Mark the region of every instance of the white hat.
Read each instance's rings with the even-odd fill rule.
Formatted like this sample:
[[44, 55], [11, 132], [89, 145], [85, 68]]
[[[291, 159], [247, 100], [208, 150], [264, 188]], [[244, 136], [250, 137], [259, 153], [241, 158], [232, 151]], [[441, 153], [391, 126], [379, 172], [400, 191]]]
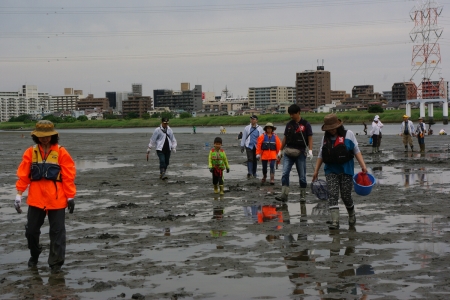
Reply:
[[380, 119], [376, 116], [374, 119], [374, 121], [378, 121]]
[[375, 119], [379, 119], [379, 115], [377, 115], [376, 114]]

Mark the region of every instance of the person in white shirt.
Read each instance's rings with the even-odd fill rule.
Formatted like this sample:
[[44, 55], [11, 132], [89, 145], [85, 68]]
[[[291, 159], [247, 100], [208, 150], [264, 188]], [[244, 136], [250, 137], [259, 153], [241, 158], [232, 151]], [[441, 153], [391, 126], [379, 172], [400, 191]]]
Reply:
[[409, 120], [409, 116], [405, 115], [403, 117], [403, 122], [401, 123], [400, 136], [403, 136], [402, 140], [405, 148], [404, 152], [408, 152], [408, 145], [409, 143], [412, 152], [414, 151], [413, 148], [413, 143], [412, 138], [414, 135], [415, 129], [412, 121]]
[[379, 126], [378, 125], [379, 119], [376, 117], [375, 117], [372, 123], [370, 134], [372, 138], [372, 153], [378, 153], [379, 151], [378, 140], [380, 136], [381, 132], [381, 130]]
[[[384, 126], [380, 119], [379, 115], [377, 115], [373, 118], [375, 119], [376, 117], [378, 120], [377, 124], [380, 129], [378, 137], [377, 146], [376, 144], [377, 150], [378, 153], [379, 151], [379, 149], [381, 144], [382, 134], [382, 130], [381, 130], [383, 127]], [[372, 124], [373, 125], [374, 121]]]
[[169, 120], [168, 118], [162, 118], [162, 122], [160, 126], [154, 130], [153, 134], [148, 145], [147, 154], [149, 154], [152, 148], [155, 147], [157, 155], [159, 159], [160, 165], [160, 179], [164, 180], [168, 179], [165, 174], [169, 163], [171, 152], [176, 153], [177, 142], [174, 136], [172, 129], [168, 126]]

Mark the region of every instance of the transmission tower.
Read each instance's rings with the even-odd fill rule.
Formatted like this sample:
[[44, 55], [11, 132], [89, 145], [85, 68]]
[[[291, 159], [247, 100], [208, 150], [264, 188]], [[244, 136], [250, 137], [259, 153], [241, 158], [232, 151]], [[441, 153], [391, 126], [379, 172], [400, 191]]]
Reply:
[[[410, 16], [414, 23], [414, 27], [410, 33], [410, 37], [413, 43], [412, 60], [412, 76], [410, 81], [414, 83], [414, 78], [420, 76], [420, 82], [415, 86], [417, 99], [447, 99], [447, 88], [444, 83], [443, 79], [440, 75], [441, 68], [440, 66], [441, 62], [440, 47], [438, 41], [443, 32], [443, 28], [438, 25], [438, 19], [443, 9], [435, 0], [423, 0], [418, 2], [416, 6], [410, 12]], [[433, 77], [440, 79], [433, 80]]]

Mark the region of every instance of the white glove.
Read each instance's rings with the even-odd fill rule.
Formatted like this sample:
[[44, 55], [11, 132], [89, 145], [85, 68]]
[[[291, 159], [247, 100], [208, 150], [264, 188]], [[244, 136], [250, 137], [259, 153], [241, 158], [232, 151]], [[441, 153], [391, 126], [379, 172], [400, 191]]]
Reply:
[[174, 153], [176, 153], [176, 148], [173, 148], [172, 151]]
[[309, 150], [307, 155], [307, 159], [308, 157], [310, 161], [311, 160], [313, 159], [313, 154], [312, 150]]
[[22, 213], [22, 211], [20, 207], [22, 198], [22, 196], [18, 194], [17, 193], [14, 204], [15, 208], [18, 213]]
[[147, 154], [149, 154], [151, 150], [151, 148], [148, 148], [147, 150]]
[[280, 160], [281, 160], [281, 159], [283, 156], [283, 152], [281, 151], [279, 151], [277, 155], [277, 159]]
[[258, 161], [261, 159], [261, 155], [256, 155], [257, 162]]

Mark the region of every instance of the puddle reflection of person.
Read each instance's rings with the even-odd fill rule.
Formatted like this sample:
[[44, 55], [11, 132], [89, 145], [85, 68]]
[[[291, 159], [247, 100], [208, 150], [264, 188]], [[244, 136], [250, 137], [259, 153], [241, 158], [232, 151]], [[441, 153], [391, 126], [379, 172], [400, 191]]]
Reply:
[[63, 272], [56, 274], [51, 274], [48, 278], [48, 283], [44, 285], [44, 282], [39, 272], [38, 268], [32, 269], [32, 276], [27, 279], [27, 291], [23, 298], [41, 299], [45, 299], [49, 298], [56, 299], [73, 299], [75, 293], [72, 289], [67, 287], [66, 284], [65, 277]]
[[[213, 208], [213, 215], [211, 219], [215, 220], [219, 222], [220, 225], [220, 221], [223, 219], [224, 215], [224, 207], [222, 206], [216, 206], [214, 207]], [[210, 230], [210, 236], [214, 238], [218, 238], [223, 237], [227, 235], [227, 231], [226, 231], [222, 229], [217, 229], [215, 228]], [[222, 249], [224, 248], [223, 244], [219, 243], [216, 245], [216, 249]]]

